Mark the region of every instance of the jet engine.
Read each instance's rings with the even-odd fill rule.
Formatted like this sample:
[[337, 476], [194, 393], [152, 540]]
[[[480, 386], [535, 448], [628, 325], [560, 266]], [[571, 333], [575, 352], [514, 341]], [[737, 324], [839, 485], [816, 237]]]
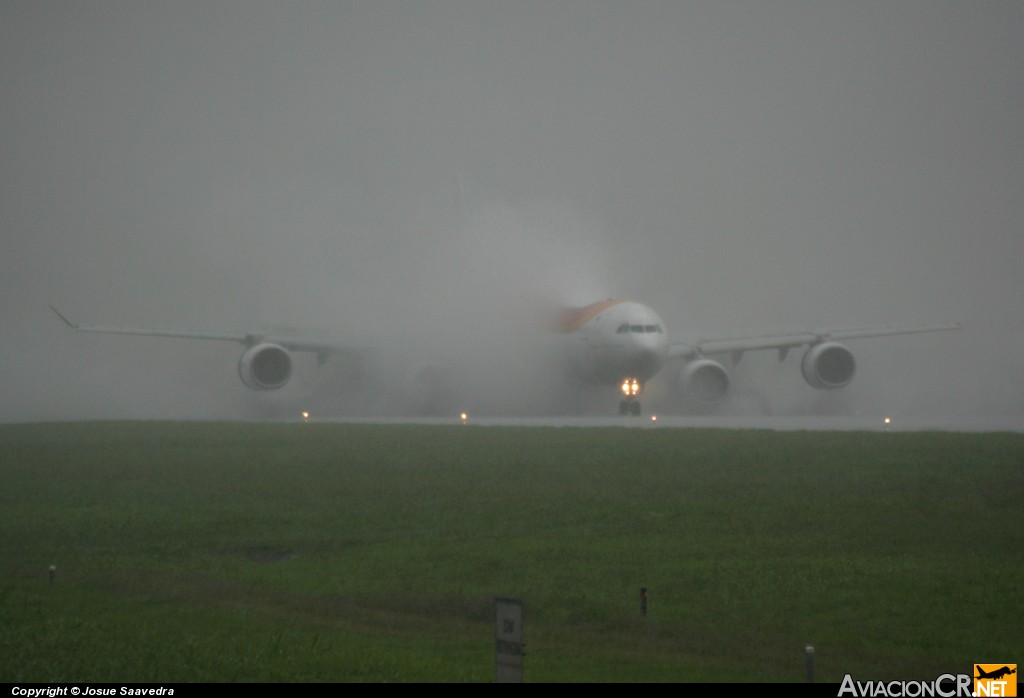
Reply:
[[244, 352], [240, 360], [239, 367], [240, 377], [247, 387], [256, 390], [272, 390], [280, 388], [289, 381], [292, 371], [292, 362], [289, 354], [285, 349], [275, 344], [263, 343], [251, 347]]
[[848, 384], [854, 376], [856, 365], [852, 353], [843, 345], [832, 342], [827, 342], [812, 345], [804, 355], [801, 364], [801, 371], [806, 382], [812, 387], [819, 390], [839, 388]]
[[701, 404], [709, 405], [718, 403], [725, 397], [729, 389], [730, 378], [727, 371], [722, 365], [709, 359], [698, 359], [689, 362], [679, 370], [677, 382], [678, 389], [686, 396]]

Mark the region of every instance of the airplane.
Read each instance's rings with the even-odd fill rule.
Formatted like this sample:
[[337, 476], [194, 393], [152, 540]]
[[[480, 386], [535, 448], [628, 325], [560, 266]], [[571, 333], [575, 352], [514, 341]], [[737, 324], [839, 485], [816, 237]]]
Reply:
[[[637, 416], [641, 414], [640, 398], [647, 383], [669, 363], [679, 363], [673, 387], [699, 405], [711, 405], [721, 402], [730, 391], [730, 376], [724, 365], [710, 356], [730, 355], [734, 366], [747, 351], [776, 350], [781, 362], [791, 349], [806, 348], [799, 367], [806, 383], [817, 390], [835, 390], [851, 383], [857, 367], [851, 351], [841, 342], [852, 339], [961, 329], [959, 324], [855, 328], [697, 341], [689, 344], [669, 341], [664, 322], [651, 307], [638, 302], [609, 299], [561, 311], [555, 326], [564, 339], [564, 350], [572, 374], [586, 384], [617, 387], [620, 393], [619, 414]], [[291, 380], [293, 369], [292, 352], [314, 352], [321, 366], [330, 355], [341, 354], [358, 357], [360, 351], [348, 348], [335, 340], [260, 332], [206, 331], [79, 325], [51, 305], [53, 312], [71, 329], [82, 332], [170, 337], [238, 342], [244, 346], [238, 368], [241, 381], [253, 391], [272, 391], [283, 387]]]
[[807, 347], [801, 362], [801, 373], [808, 385], [819, 390], [834, 390], [848, 385], [854, 377], [856, 365], [852, 352], [839, 340], [961, 329], [959, 323], [924, 326], [868, 327], [698, 341], [690, 344], [669, 341], [664, 323], [653, 309], [640, 303], [610, 299], [583, 307], [569, 310], [562, 316], [562, 331], [575, 337], [575, 348], [569, 352], [577, 371], [591, 382], [618, 385], [622, 394], [619, 410], [621, 414], [639, 415], [641, 411], [639, 400], [646, 382], [655, 376], [668, 362], [679, 361], [681, 365], [675, 377], [675, 389], [698, 404], [711, 405], [722, 401], [729, 392], [730, 378], [727, 369], [719, 362], [709, 357], [730, 354], [734, 365], [749, 351], [775, 349], [781, 362], [792, 348]]
[[978, 674], [977, 679], [1000, 679], [1008, 675], [1016, 673], [1016, 668], [1012, 669], [1008, 666], [1004, 666], [1000, 668], [987, 673], [979, 667], [977, 670]]

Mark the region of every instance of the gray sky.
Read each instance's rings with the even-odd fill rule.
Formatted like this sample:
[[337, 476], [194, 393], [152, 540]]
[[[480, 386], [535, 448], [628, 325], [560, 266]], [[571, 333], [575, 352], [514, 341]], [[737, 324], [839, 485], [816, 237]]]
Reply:
[[[859, 364], [851, 409], [973, 415], [1024, 414], [1024, 284], [1019, 268], [1024, 252], [1024, 4], [1017, 2], [487, 2], [8, 2], [0, 5], [2, 311], [0, 420], [128, 416], [233, 416], [252, 397], [236, 377], [237, 346], [73, 334], [47, 311], [50, 302], [86, 323], [241, 329], [287, 327], [326, 330], [359, 344], [392, 347], [403, 365], [459, 356], [482, 372], [494, 363], [513, 364], [505, 319], [547, 301], [585, 303], [611, 295], [650, 303], [679, 340], [773, 330], [961, 320], [963, 333], [850, 342]], [[775, 408], [813, 413], [817, 396], [802, 383], [794, 357], [780, 368], [772, 356], [745, 358], [736, 375], [755, 393], [782, 391]]]

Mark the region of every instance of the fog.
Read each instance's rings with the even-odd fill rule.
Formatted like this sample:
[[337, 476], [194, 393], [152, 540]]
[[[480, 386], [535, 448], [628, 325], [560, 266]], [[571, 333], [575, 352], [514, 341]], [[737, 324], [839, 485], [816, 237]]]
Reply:
[[[8, 2], [0, 5], [2, 310], [0, 420], [277, 417], [307, 405], [335, 415], [409, 412], [425, 370], [453, 383], [449, 407], [496, 413], [615, 410], [615, 394], [566, 396], [548, 329], [554, 308], [614, 297], [646, 302], [661, 315], [674, 341], [865, 325], [961, 321], [962, 332], [852, 340], [859, 374], [842, 392], [820, 394], [803, 384], [795, 351], [780, 365], [774, 352], [748, 353], [733, 371], [734, 397], [726, 409], [742, 413], [1000, 417], [1024, 416], [1024, 282], [1018, 268], [1024, 255], [1024, 5], [1018, 2], [510, 2]], [[83, 324], [315, 332], [357, 349], [359, 367], [297, 355], [294, 381], [270, 395], [249, 391], [238, 378], [238, 344], [74, 333], [49, 311], [50, 303]], [[649, 385], [651, 404], [672, 407], [667, 370]]]

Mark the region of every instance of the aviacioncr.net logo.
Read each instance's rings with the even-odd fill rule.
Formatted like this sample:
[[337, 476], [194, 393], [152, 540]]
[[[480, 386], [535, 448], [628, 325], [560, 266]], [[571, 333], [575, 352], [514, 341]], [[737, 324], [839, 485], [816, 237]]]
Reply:
[[849, 674], [845, 675], [837, 697], [850, 696], [858, 698], [972, 698], [972, 676], [965, 674], [943, 674], [932, 681], [899, 680], [887, 681], [856, 681]]

